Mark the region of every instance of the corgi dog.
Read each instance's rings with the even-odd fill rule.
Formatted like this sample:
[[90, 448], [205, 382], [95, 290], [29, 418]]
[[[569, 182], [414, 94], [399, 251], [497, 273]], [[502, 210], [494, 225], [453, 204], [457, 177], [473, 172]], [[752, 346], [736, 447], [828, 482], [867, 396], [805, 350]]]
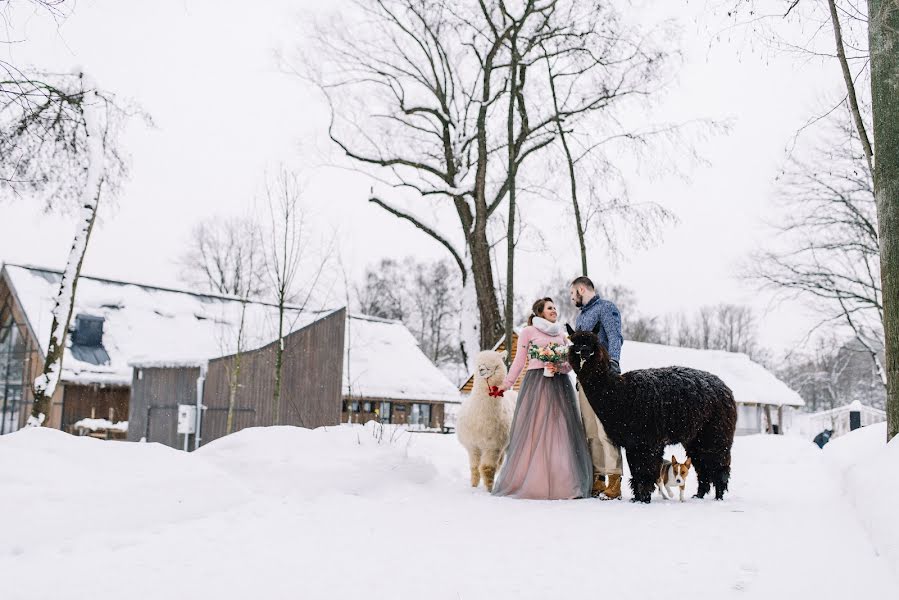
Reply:
[[678, 463], [677, 458], [673, 455], [671, 461], [664, 460], [662, 465], [658, 479], [656, 483], [659, 492], [662, 497], [668, 499], [673, 499], [672, 487], [679, 486], [679, 498], [680, 502], [684, 502], [684, 493], [686, 480], [691, 466], [691, 459], [688, 457], [684, 463]]

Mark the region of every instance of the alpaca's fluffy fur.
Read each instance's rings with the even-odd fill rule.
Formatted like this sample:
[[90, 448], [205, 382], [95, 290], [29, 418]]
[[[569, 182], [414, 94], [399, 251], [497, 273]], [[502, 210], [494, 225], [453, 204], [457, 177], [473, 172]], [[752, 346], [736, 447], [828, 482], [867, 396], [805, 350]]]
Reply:
[[492, 492], [496, 471], [502, 463], [506, 447], [509, 441], [511, 423], [514, 410], [515, 392], [507, 391], [503, 397], [498, 398], [489, 396], [489, 386], [500, 386], [508, 372], [500, 354], [493, 351], [484, 351], [477, 356], [472, 394], [461, 404], [457, 420], [457, 438], [468, 451], [472, 487], [477, 487], [482, 479], [487, 490]]
[[593, 332], [570, 332], [572, 345], [569, 351], [569, 359], [588, 400], [612, 442], [624, 448], [632, 476], [631, 485], [635, 501], [648, 503], [660, 471], [666, 444], [681, 443], [695, 466], [699, 483], [697, 497], [703, 498], [714, 484], [716, 500], [722, 499], [730, 477], [731, 453], [736, 424], [736, 406], [732, 392], [718, 377], [707, 372], [681, 367], [636, 370], [619, 375], [610, 369], [609, 356]]

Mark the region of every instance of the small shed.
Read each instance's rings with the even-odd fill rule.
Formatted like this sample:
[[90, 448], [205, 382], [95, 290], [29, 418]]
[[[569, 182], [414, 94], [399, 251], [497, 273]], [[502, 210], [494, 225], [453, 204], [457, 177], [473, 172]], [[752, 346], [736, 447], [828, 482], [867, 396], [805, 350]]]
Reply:
[[423, 429], [442, 429], [446, 423], [448, 408], [461, 403], [461, 397], [456, 387], [439, 368], [428, 359], [409, 330], [400, 322], [353, 314], [349, 319], [346, 332], [346, 354], [343, 384], [343, 400], [341, 421], [345, 423], [365, 422], [371, 420]]
[[[672, 366], [683, 366], [711, 372], [721, 378], [733, 391], [738, 410], [737, 435], [744, 434], [784, 432], [792, 426], [793, 410], [804, 405], [801, 396], [762, 365], [752, 360], [746, 354], [714, 350], [706, 350], [630, 341], [624, 341], [621, 357], [621, 367], [623, 371]], [[473, 383], [472, 374], [459, 390], [464, 394], [470, 393]], [[505, 353], [504, 337], [494, 346], [494, 350]], [[519, 327], [513, 335], [513, 360], [516, 353]], [[518, 389], [524, 374], [523, 372], [513, 388]]]

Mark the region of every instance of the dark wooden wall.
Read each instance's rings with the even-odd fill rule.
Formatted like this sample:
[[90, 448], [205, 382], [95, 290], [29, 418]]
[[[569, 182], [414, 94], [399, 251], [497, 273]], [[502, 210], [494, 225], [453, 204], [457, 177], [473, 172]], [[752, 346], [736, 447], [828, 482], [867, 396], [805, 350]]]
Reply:
[[[346, 318], [346, 310], [340, 310], [285, 337], [279, 424], [312, 428], [338, 424], [340, 419]], [[241, 354], [237, 391], [235, 398], [234, 431], [251, 426], [267, 426], [276, 424], [274, 397], [274, 374], [276, 341], [262, 348]], [[233, 355], [209, 361], [203, 404], [207, 407], [203, 420], [202, 443], [207, 443], [225, 435], [230, 386], [229, 381], [237, 362], [237, 358]]]
[[65, 384], [60, 428], [65, 432], [73, 433], [72, 425], [81, 419], [93, 417], [100, 419], [109, 419], [113, 422], [129, 420], [129, 387], [102, 387], [98, 385], [83, 385]]
[[[157, 442], [176, 448], [183, 448], [185, 436], [177, 434], [177, 404], [195, 405], [197, 380], [200, 375], [200, 367], [147, 368], [136, 367], [133, 371], [128, 418], [129, 422], [128, 441], [139, 441], [146, 436], [148, 442]], [[188, 442], [193, 449], [193, 435]]]

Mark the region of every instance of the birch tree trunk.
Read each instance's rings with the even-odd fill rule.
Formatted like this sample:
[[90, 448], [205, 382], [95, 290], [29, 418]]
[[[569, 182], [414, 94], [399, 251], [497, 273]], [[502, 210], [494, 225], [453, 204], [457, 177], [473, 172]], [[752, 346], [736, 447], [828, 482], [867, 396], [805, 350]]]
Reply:
[[884, 308], [885, 347], [887, 379], [887, 440], [899, 434], [899, 0], [868, 0], [869, 16], [869, 37], [873, 118], [874, 158], [874, 190], [877, 207], [879, 231], [882, 289]]
[[41, 426], [47, 419], [50, 413], [51, 401], [61, 376], [66, 338], [74, 307], [77, 284], [90, 237], [96, 218], [98, 205], [103, 184], [104, 162], [103, 138], [97, 106], [97, 97], [93, 89], [85, 92], [82, 106], [88, 149], [88, 172], [80, 203], [79, 219], [52, 313], [53, 317], [49, 342], [41, 375], [34, 380], [32, 390], [34, 400], [27, 426]]

